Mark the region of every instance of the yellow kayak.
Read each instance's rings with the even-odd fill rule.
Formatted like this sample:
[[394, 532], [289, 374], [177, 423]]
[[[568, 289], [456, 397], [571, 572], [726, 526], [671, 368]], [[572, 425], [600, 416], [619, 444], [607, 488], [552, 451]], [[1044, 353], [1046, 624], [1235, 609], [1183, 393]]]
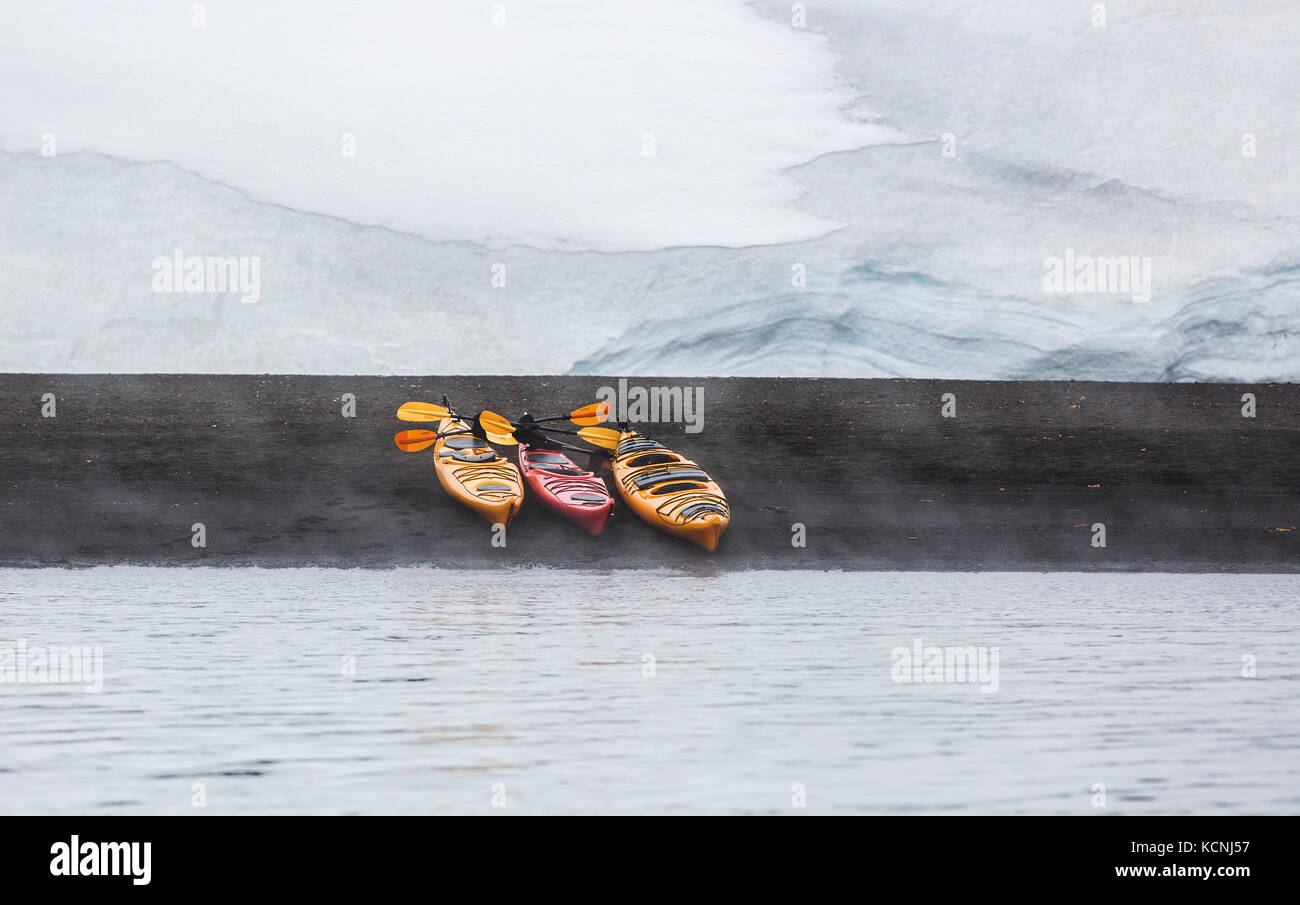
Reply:
[[[522, 506], [524, 495], [523, 483], [517, 465], [501, 456], [484, 440], [467, 432], [440, 436], [434, 444], [435, 468], [440, 483], [449, 495], [484, 516], [489, 522], [508, 525]], [[438, 432], [468, 431], [468, 425], [462, 420], [447, 418], [438, 423]]]
[[617, 487], [626, 504], [642, 518], [657, 528], [696, 543], [710, 551], [716, 550], [719, 539], [729, 524], [729, 508], [721, 488], [694, 462], [624, 427], [612, 457], [612, 465]]

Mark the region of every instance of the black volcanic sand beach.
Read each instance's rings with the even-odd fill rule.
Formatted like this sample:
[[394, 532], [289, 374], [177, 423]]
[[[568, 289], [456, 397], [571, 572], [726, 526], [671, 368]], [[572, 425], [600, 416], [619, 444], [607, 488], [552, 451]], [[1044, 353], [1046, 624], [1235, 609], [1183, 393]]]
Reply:
[[[134, 375], [0, 375], [0, 564], [15, 566], [118, 564], [389, 566], [415, 564], [480, 567], [529, 564], [601, 568], [1300, 571], [1297, 495], [1300, 454], [1300, 386], [878, 380], [629, 378], [631, 384], [704, 386], [704, 432], [688, 435], [681, 424], [642, 425], [645, 434], [698, 461], [723, 487], [733, 508], [731, 527], [714, 555], [656, 531], [621, 506], [604, 535], [593, 538], [529, 500], [509, 531], [505, 548], [493, 547], [488, 522], [452, 501], [435, 481], [431, 453], [403, 454], [392, 444], [395, 431], [423, 426], [398, 421], [393, 413], [404, 400], [436, 401], [445, 392], [460, 409], [553, 415], [592, 401], [597, 388], [617, 380], [581, 377], [437, 377]], [[956, 394], [957, 417], [940, 417], [943, 393]], [[1256, 393], [1258, 417], [1243, 418], [1241, 396]], [[57, 417], [41, 417], [42, 394], [56, 394]], [[191, 525], [206, 525], [207, 548], [191, 546]], [[356, 394], [356, 418], [342, 418], [340, 397]], [[1093, 523], [1105, 524], [1107, 547], [1092, 546]], [[794, 523], [806, 525], [806, 548], [791, 545]]]

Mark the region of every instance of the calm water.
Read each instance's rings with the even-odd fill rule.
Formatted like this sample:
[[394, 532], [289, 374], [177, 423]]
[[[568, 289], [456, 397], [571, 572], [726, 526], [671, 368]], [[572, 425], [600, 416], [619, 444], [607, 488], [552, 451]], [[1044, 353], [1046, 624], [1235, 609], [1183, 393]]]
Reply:
[[[0, 813], [556, 813], [1149, 813], [1300, 812], [1300, 576], [861, 573], [478, 572], [414, 569], [389, 571], [117, 568], [0, 572], [0, 647], [75, 645], [103, 648], [103, 691], [88, 695], [80, 685], [0, 682]], [[997, 684], [893, 681], [894, 650], [924, 645], [997, 648]], [[1105, 808], [1091, 804], [1097, 783], [1105, 784]], [[793, 807], [796, 783], [803, 786], [807, 810]], [[1256, 677], [1241, 676], [1246, 655], [1255, 657]], [[207, 810], [192, 806], [201, 783]]]

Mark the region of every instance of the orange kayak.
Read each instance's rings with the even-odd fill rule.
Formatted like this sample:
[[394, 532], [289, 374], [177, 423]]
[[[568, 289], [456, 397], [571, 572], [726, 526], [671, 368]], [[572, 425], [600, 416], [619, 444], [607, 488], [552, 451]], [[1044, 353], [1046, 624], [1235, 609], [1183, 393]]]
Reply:
[[485, 517], [489, 522], [508, 525], [521, 508], [524, 497], [523, 483], [517, 465], [496, 453], [487, 441], [469, 433], [467, 424], [462, 420], [447, 418], [438, 423], [437, 432], [466, 431], [438, 437], [433, 447], [435, 455], [435, 469], [439, 481], [448, 494]]
[[711, 552], [716, 550], [719, 540], [729, 523], [729, 508], [722, 490], [696, 463], [625, 427], [612, 457], [615, 483], [627, 506], [656, 528], [698, 544]]

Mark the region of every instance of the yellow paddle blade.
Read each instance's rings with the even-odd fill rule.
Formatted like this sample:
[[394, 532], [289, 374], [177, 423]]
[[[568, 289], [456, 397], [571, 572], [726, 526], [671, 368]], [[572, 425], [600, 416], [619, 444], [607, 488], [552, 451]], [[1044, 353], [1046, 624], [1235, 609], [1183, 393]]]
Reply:
[[599, 447], [612, 450], [616, 448], [620, 437], [620, 432], [609, 428], [589, 427], [580, 429], [577, 433], [579, 437]]
[[413, 421], [438, 421], [449, 417], [450, 413], [444, 406], [414, 401], [403, 404], [397, 411], [397, 416], [400, 420]]
[[438, 436], [436, 432], [427, 430], [410, 430], [397, 433], [394, 438], [396, 444], [403, 452], [415, 452], [425, 449], [434, 443]]
[[576, 425], [594, 425], [605, 422], [608, 418], [610, 413], [610, 404], [607, 400], [585, 406], [570, 413], [569, 418]]
[[[489, 411], [484, 411], [479, 414], [479, 422], [486, 433], [509, 437], [513, 434], [515, 428], [507, 419], [500, 415]], [[516, 443], [512, 438], [509, 442]]]
[[498, 445], [518, 445], [518, 440], [511, 435], [494, 433], [485, 429], [485, 433], [489, 442]]

